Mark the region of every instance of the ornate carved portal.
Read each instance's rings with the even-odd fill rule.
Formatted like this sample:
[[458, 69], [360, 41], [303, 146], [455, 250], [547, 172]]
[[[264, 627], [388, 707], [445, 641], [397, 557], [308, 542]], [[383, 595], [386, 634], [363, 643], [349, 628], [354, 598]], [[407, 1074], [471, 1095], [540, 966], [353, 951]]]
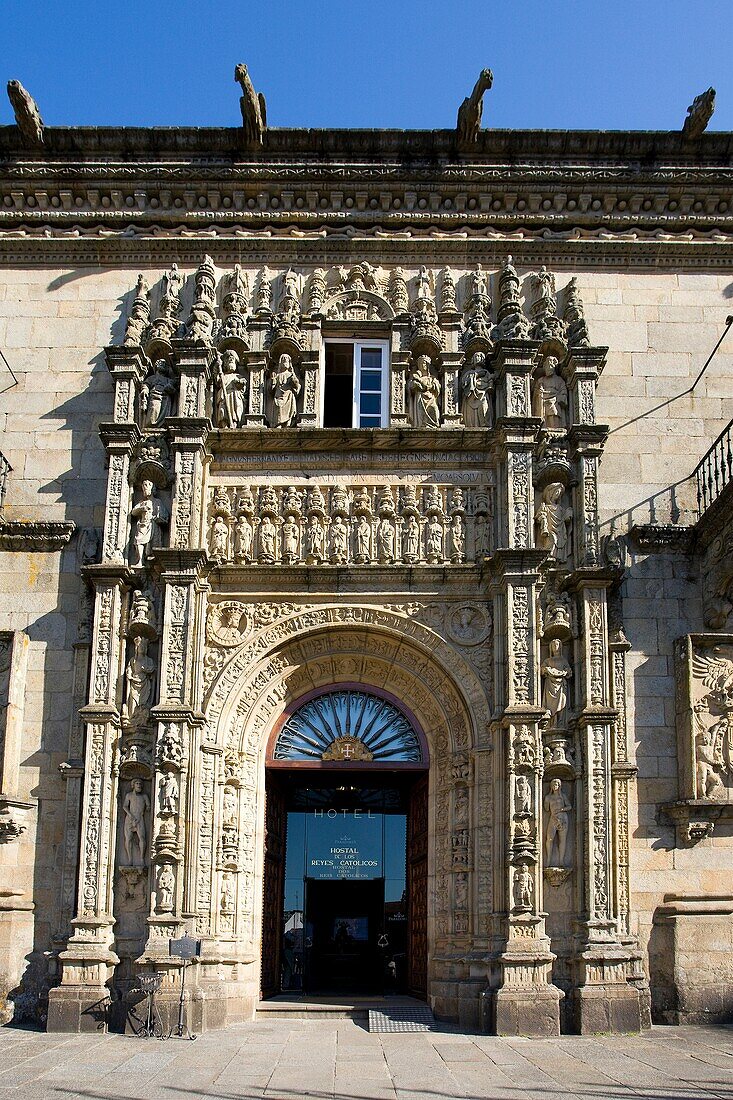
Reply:
[[[88, 698], [79, 715], [85, 736], [77, 911], [60, 955], [61, 985], [50, 992], [49, 1027], [77, 1030], [109, 1016], [110, 992], [122, 1004], [142, 973], [163, 973], [159, 1004], [175, 1012], [181, 968], [168, 955], [168, 940], [189, 930], [202, 940], [201, 958], [190, 970], [194, 1030], [252, 1017], [261, 993], [276, 989], [282, 969], [274, 900], [282, 898], [285, 805], [266, 786], [269, 743], [282, 732], [282, 764], [295, 744], [321, 769], [406, 769], [429, 759], [431, 772], [412, 794], [407, 856], [411, 960], [409, 983], [443, 1015], [512, 1035], [634, 1029], [641, 1019], [638, 956], [629, 921], [628, 804], [634, 770], [626, 754], [624, 645], [608, 638], [607, 603], [621, 570], [602, 559], [596, 478], [607, 430], [595, 422], [595, 389], [606, 350], [591, 346], [576, 283], [560, 288], [545, 267], [523, 284], [509, 257], [497, 273], [498, 309], [493, 311], [488, 271], [323, 266], [310, 271], [237, 268], [220, 279], [212, 259], [204, 256], [189, 285], [175, 265], [164, 275], [152, 320], [147, 286], [140, 282], [124, 343], [105, 352], [115, 387], [109, 422], [101, 429], [109, 464], [101, 562], [83, 566], [95, 599]], [[347, 321], [358, 337], [378, 335], [388, 352], [379, 381], [385, 428], [321, 429], [323, 343]], [[696, 730], [686, 737], [691, 799], [723, 812], [730, 781], [725, 685], [694, 668]], [[385, 701], [405, 720], [394, 743], [380, 733]], [[326, 693], [338, 693], [346, 710], [323, 710]], [[71, 909], [70, 869], [60, 909]], [[530, 286], [533, 302], [520, 301], [521, 285]]]

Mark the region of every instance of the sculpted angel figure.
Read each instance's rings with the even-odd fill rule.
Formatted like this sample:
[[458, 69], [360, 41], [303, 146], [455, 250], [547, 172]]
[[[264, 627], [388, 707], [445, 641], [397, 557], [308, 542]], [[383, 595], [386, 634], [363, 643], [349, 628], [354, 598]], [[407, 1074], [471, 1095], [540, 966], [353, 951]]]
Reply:
[[415, 367], [408, 382], [409, 414], [411, 425], [415, 428], [438, 428], [440, 424], [440, 412], [438, 402], [440, 395], [440, 384], [430, 371], [430, 358], [426, 355], [419, 355]]
[[548, 658], [542, 663], [540, 671], [543, 681], [542, 707], [550, 712], [550, 721], [553, 726], [557, 725], [560, 714], [564, 711], [567, 704], [567, 697], [568, 682], [572, 675], [572, 668], [563, 653], [563, 645], [561, 639], [555, 638], [550, 642]]
[[558, 360], [553, 356], [547, 356], [543, 364], [543, 372], [538, 378], [535, 383], [532, 396], [532, 415], [543, 419], [547, 428], [554, 429], [561, 429], [567, 427], [568, 419], [568, 392], [566, 383], [557, 372]]
[[268, 382], [268, 421], [271, 428], [293, 426], [297, 413], [297, 397], [301, 391], [301, 384], [293, 367], [290, 355], [284, 353], [279, 356], [278, 364], [272, 369]]
[[462, 412], [464, 424], [467, 428], [483, 428], [491, 426], [491, 414], [490, 397], [493, 386], [491, 374], [485, 367], [485, 357], [483, 353], [477, 352], [472, 356], [470, 364], [464, 373], [461, 383], [462, 399]]

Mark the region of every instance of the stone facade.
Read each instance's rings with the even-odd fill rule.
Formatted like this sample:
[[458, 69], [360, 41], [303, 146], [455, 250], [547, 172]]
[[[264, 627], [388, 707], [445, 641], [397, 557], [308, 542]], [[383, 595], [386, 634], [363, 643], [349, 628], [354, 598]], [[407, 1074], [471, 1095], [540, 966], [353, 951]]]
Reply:
[[[677, 135], [485, 133], [466, 151], [467, 134], [260, 131], [261, 145], [250, 149], [235, 131], [45, 131], [44, 151], [24, 149], [15, 128], [0, 129], [4, 161], [0, 214], [0, 343], [20, 382], [0, 396], [9, 479], [2, 515], [0, 917], [5, 1015], [36, 1015], [60, 1031], [119, 1026], [140, 974], [162, 973], [161, 1005], [175, 1009], [181, 973], [167, 940], [190, 930], [203, 944], [189, 977], [197, 1028], [252, 1018], [260, 993], [267, 744], [280, 718], [311, 690], [346, 683], [380, 688], [402, 702], [428, 740], [428, 997], [438, 1014], [505, 1035], [637, 1030], [650, 1020], [728, 1019], [733, 1012], [729, 688], [733, 668], [725, 496], [701, 510], [691, 473], [733, 414], [729, 383], [733, 345], [724, 343], [692, 393], [687, 392], [725, 327], [731, 255], [729, 135], [703, 135], [692, 148]], [[324, 427], [325, 340], [375, 341], [386, 348], [382, 427]]]

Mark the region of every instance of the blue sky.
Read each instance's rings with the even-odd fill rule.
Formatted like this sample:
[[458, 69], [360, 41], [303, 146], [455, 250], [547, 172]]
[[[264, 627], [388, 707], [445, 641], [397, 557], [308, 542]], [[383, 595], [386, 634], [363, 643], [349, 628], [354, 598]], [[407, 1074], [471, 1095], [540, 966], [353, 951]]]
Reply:
[[[240, 120], [233, 66], [246, 62], [256, 88], [266, 95], [271, 126], [453, 128], [457, 109], [483, 67], [493, 68], [495, 83], [484, 104], [484, 125], [507, 128], [680, 129], [691, 99], [712, 84], [719, 94], [710, 129], [733, 129], [733, 5], [730, 0], [546, 0], [423, 0], [419, 2], [376, 0], [292, 0], [217, 0], [117, 0], [1, 0], [0, 79], [19, 78], [37, 100], [47, 125], [238, 125]], [[0, 124], [13, 122], [11, 107], [2, 95]]]

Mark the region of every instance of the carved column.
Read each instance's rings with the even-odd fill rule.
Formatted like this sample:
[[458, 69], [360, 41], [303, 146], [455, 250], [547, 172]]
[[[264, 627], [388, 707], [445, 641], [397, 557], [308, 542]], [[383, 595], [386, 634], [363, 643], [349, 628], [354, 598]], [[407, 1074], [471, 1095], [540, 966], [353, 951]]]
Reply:
[[299, 360], [298, 367], [303, 386], [302, 409], [298, 419], [298, 427], [319, 427], [321, 402], [320, 387], [321, 372], [320, 367], [321, 321], [304, 318], [301, 322], [301, 328], [306, 341], [307, 349]]
[[495, 848], [502, 876], [498, 880], [496, 909], [504, 912], [504, 946], [499, 958], [499, 987], [488, 992], [488, 1026], [498, 1034], [559, 1035], [559, 1003], [563, 993], [550, 982], [554, 958], [544, 926], [541, 821], [543, 759], [536, 612], [541, 551], [499, 549], [492, 558], [492, 590], [494, 597], [496, 636], [505, 639], [506, 650], [497, 652], [497, 706], [504, 714], [497, 726], [497, 772], [501, 776], [496, 821], [504, 823], [503, 834]]
[[581, 627], [578, 734], [582, 760], [582, 778], [577, 787], [577, 805], [584, 832], [580, 908], [583, 917], [578, 921], [573, 972], [572, 1008], [575, 1026], [580, 1033], [638, 1030], [641, 1022], [639, 990], [627, 981], [633, 967], [634, 953], [628, 942], [622, 943], [614, 900], [616, 852], [612, 824], [612, 738], [618, 713], [611, 707], [606, 590], [611, 579], [607, 572], [596, 570], [575, 576]]
[[[159, 997], [164, 1013], [173, 1019], [179, 993], [180, 963], [169, 958], [168, 939], [182, 934], [193, 923], [197, 909], [195, 893], [198, 833], [197, 808], [198, 760], [202, 726], [199, 671], [203, 658], [203, 628], [206, 586], [200, 578], [207, 562], [205, 552], [193, 548], [186, 550], [157, 550], [155, 556], [163, 592], [163, 626], [160, 653], [159, 699], [150, 713], [157, 731], [153, 778], [151, 898], [147, 943], [139, 963], [164, 972], [165, 978]], [[196, 983], [196, 972], [187, 977], [192, 989]]]
[[601, 373], [605, 364], [605, 359], [608, 349], [602, 348], [579, 347], [570, 349], [563, 368], [563, 374], [568, 386], [570, 424], [583, 425], [595, 425], [595, 390]]
[[409, 331], [409, 323], [395, 320], [392, 326], [392, 339], [390, 373], [390, 412], [389, 427], [409, 427], [406, 402], [406, 384], [410, 363], [410, 355], [407, 345], [407, 339]]
[[77, 915], [72, 922], [73, 932], [59, 958], [62, 965], [62, 983], [49, 993], [48, 1030], [69, 1031], [98, 1030], [106, 1025], [109, 994], [107, 985], [119, 960], [113, 949], [113, 909], [112, 900], [114, 848], [116, 825], [116, 782], [114, 766], [120, 727], [119, 698], [122, 658], [121, 636], [131, 575], [125, 567], [104, 564], [87, 568], [96, 592], [89, 699], [81, 714], [85, 729], [84, 781], [78, 885]]
[[106, 506], [102, 553], [102, 561], [121, 564], [126, 560], [129, 541], [129, 530], [127, 521], [132, 501], [132, 489], [130, 477], [131, 461], [134, 448], [141, 438], [139, 430], [135, 424], [101, 424], [100, 435], [107, 453], [108, 468]]
[[[459, 372], [463, 357], [462, 353], [457, 350], [452, 352], [444, 351], [441, 355], [442, 377], [442, 423], [444, 427], [460, 427], [461, 421], [459, 390]], [[457, 340], [452, 341], [457, 344]]]
[[570, 430], [569, 439], [577, 470], [577, 484], [574, 492], [575, 500], [575, 560], [579, 566], [598, 566], [600, 559], [600, 546], [598, 512], [598, 466], [608, 430], [605, 426], [576, 426]]

